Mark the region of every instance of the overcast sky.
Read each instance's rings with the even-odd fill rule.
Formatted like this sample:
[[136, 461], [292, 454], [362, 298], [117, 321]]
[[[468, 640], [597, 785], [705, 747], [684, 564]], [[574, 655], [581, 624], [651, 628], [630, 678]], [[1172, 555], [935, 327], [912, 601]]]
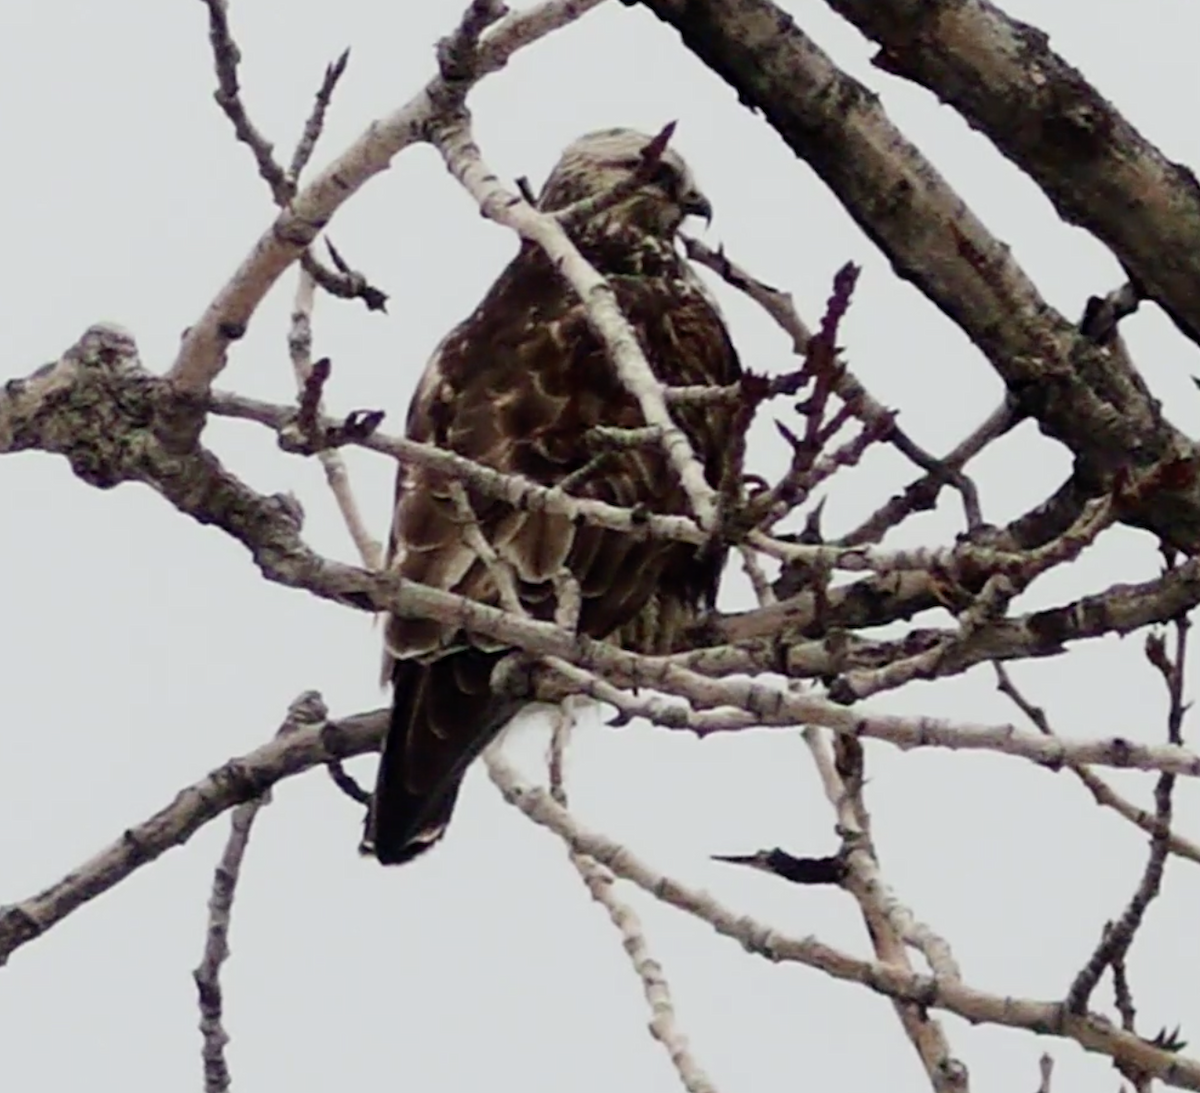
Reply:
[[[444, 843], [412, 867], [388, 871], [357, 855], [360, 813], [317, 772], [286, 783], [260, 818], [245, 862], [226, 969], [228, 1056], [238, 1090], [662, 1090], [676, 1082], [615, 933], [565, 860], [562, 844], [509, 809], [477, 767]], [[55, 880], [215, 766], [268, 740], [298, 692], [317, 688], [338, 716], [380, 706], [378, 632], [368, 617], [262, 581], [241, 546], [184, 518], [140, 484], [103, 493], [74, 480], [63, 460], [35, 453], [0, 458], [3, 657], [0, 661], [0, 903], [18, 900]], [[0, 6], [0, 206], [6, 211], [0, 297], [4, 379], [56, 358], [93, 321], [117, 321], [136, 335], [147, 368], [166, 369], [179, 340], [273, 215], [266, 189], [214, 103], [205, 10], [196, 0], [8, 0]], [[834, 270], [850, 259], [866, 267], [841, 339], [857, 373], [927, 449], [949, 449], [999, 402], [1000, 382], [962, 334], [892, 272], [807, 167], [646, 11], [611, 3], [517, 57], [471, 96], [481, 146], [500, 176], [542, 179], [565, 143], [591, 128], [679, 123], [675, 141], [717, 209], [708, 238], [819, 318]], [[869, 795], [885, 876], [917, 914], [949, 939], [971, 985], [1045, 1000], [1059, 997], [1141, 875], [1146, 838], [1095, 806], [1071, 777], [991, 755], [900, 751], [868, 745]], [[202, 951], [211, 871], [228, 829], [224, 818], [18, 952], [0, 973], [0, 1089], [184, 1090], [202, 1084], [193, 969]], [[570, 751], [569, 782], [580, 817], [669, 872], [796, 937], [811, 934], [865, 956], [871, 950], [852, 898], [710, 863], [707, 855], [781, 845], [803, 855], [834, 850], [833, 820], [798, 732], [769, 730], [703, 741], [643, 726], [608, 731], [592, 718]], [[923, 1073], [886, 1000], [796, 965], [770, 966], [690, 918], [632, 893], [698, 1059], [722, 1091], [927, 1089]], [[315, 352], [333, 357], [330, 408], [384, 407], [396, 429], [423, 362], [441, 336], [470, 311], [516, 247], [511, 234], [481, 219], [428, 147], [408, 150], [332, 221], [336, 245], [392, 295], [386, 318], [328, 298], [317, 303]], [[353, 53], [315, 160], [323, 164], [374, 119], [408, 99], [433, 71], [433, 43], [456, 23], [462, 1], [299, 3], [232, 0], [246, 101], [256, 121], [286, 155], [325, 65], [349, 44]], [[929, 94], [870, 69], [868, 44], [813, 0], [784, 5], [835, 59], [881, 94], [886, 108], [1067, 315], [1121, 282], [1118, 263], [1091, 237], [1061, 223], [1039, 191]], [[1009, 12], [1039, 22], [1062, 52], [1175, 161], [1200, 164], [1196, 5], [1180, 0], [1145, 3], [1011, 0]], [[1162, 739], [1164, 697], [1133, 636], [1013, 671], [1063, 733]], [[1200, 871], [1176, 858], [1129, 963], [1144, 1033], [1181, 1023], [1186, 1038], [1200, 1040], [1196, 927]], [[1114, 1089], [1117, 1075], [1070, 1044], [943, 1020], [977, 1091], [1035, 1089], [1039, 1053], [1055, 1054], [1058, 1091]], [[293, 490], [304, 503], [312, 545], [348, 561], [354, 557], [315, 462], [282, 455], [259, 427], [218, 421], [205, 437], [236, 472], [263, 491]], [[1002, 523], [1049, 493], [1069, 471], [1068, 455], [1026, 424], [974, 467], [988, 520]], [[1173, 421], [1194, 435], [1200, 427], [1194, 348], [1149, 304], [1123, 327], [1140, 367]], [[283, 402], [293, 393], [284, 335], [294, 277], [289, 273], [235, 349], [221, 386]], [[1158, 570], [1150, 536], [1119, 529], [1017, 604], [1048, 605]], [[880, 698], [870, 708], [1000, 722], [1015, 717], [985, 670]], [[880, 451], [830, 489], [826, 526], [834, 533], [867, 514], [908, 479], [900, 460]], [[790, 368], [788, 341], [743, 299], [718, 290], [746, 365], [767, 372]], [[386, 533], [393, 468], [382, 458], [350, 452], [355, 483], [378, 536]], [[546, 741], [546, 718], [531, 715], [509, 737], [510, 752], [533, 777]], [[961, 526], [950, 503], [907, 527], [894, 543], [947, 542]], [[1181, 785], [1176, 808], [1181, 831], [1200, 831], [1196, 787]], [[780, 469], [768, 420], [751, 450], [756, 469]], [[1152, 778], [1112, 779], [1147, 804]], [[735, 578], [724, 603], [749, 603]]]

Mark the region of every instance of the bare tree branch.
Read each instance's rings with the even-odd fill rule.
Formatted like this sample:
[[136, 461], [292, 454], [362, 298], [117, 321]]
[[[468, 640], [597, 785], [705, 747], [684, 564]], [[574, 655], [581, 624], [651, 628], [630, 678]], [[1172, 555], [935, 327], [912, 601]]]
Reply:
[[[440, 72], [408, 103], [372, 125], [357, 140], [296, 195], [262, 235], [230, 279], [187, 332], [168, 376], [182, 392], [202, 396], [223, 368], [228, 345], [241, 337], [262, 299], [287, 267], [299, 258], [339, 208], [373, 176], [386, 169], [401, 150], [425, 137], [425, 129], [447, 91], [446, 79]], [[503, 66], [516, 51], [586, 13], [601, 0], [547, 0], [543, 4], [503, 18], [478, 45], [470, 75], [457, 74], [459, 92]]]
[[[772, 0], [640, 0], [646, 7], [678, 30], [685, 46], [737, 90], [741, 102], [763, 114], [797, 155], [813, 167], [868, 236], [881, 248], [899, 275], [916, 286], [972, 339], [1007, 385], [1020, 411], [1035, 416], [1045, 431], [1071, 448], [1091, 479], [1104, 483], [1117, 472], [1162, 461], [1182, 460], [1192, 467], [1198, 458], [1192, 441], [1162, 419], [1158, 405], [1123, 355], [1093, 343], [1043, 299], [1009, 250], [991, 235], [920, 151], [895, 128], [874, 94], [844, 72]], [[1200, 483], [1193, 472], [1140, 499], [1122, 518], [1150, 530], [1180, 550], [1200, 545]]]
[[[149, 426], [164, 385], [140, 370], [132, 340], [112, 328], [94, 328], [57, 364], [22, 383], [9, 384], [0, 400], [0, 451], [35, 447], [67, 455], [79, 476], [102, 487], [131, 478], [149, 483], [181, 511], [206, 524], [215, 524], [246, 546], [266, 578], [351, 607], [444, 622], [541, 656], [555, 656], [619, 680], [630, 680], [678, 695], [701, 708], [728, 706], [744, 711], [763, 726], [812, 723], [851, 735], [875, 737], [903, 747], [926, 746], [993, 750], [1056, 766], [1071, 762], [1133, 767], [1194, 776], [1200, 772], [1200, 759], [1179, 745], [1145, 745], [1125, 739], [1070, 741], [1016, 731], [1012, 726], [957, 725], [933, 719], [860, 714], [819, 698], [796, 694], [756, 680], [712, 680], [666, 657], [645, 657], [581, 636], [387, 573], [373, 572], [320, 557], [301, 541], [295, 504], [286, 498], [259, 496], [227, 471], [210, 453], [198, 448], [188, 455], [173, 454], [157, 443]], [[1050, 546], [1041, 557], [1051, 558], [1057, 548]], [[113, 385], [122, 392], [119, 399], [112, 398]]]
[[[846, 870], [843, 885], [858, 902], [878, 960], [910, 972], [912, 968], [905, 946], [916, 948], [924, 955], [935, 977], [961, 983], [961, 972], [948, 944], [900, 902], [883, 878], [871, 833], [870, 819], [863, 794], [864, 780], [862, 750], [856, 741], [841, 750], [838, 763], [825, 733], [810, 727], [804, 731], [804, 739], [812, 754], [828, 798], [835, 811]], [[922, 1061], [935, 1093], [968, 1093], [969, 1077], [965, 1065], [951, 1053], [949, 1043], [939, 1022], [932, 1018], [925, 1007], [893, 998], [899, 1020]]]
[[[1164, 833], [1156, 815], [1138, 807], [1119, 794], [1103, 779], [1088, 768], [1071, 766], [1069, 768], [1092, 794], [1098, 805], [1111, 808], [1126, 819], [1151, 835], [1166, 834], [1169, 852], [1200, 863], [1200, 845], [1168, 829]], [[1048, 735], [1055, 735], [1045, 711], [1029, 702], [1018, 689], [1003, 665], [997, 662], [994, 666], [998, 681], [998, 690], [1010, 698], [1035, 725], [1038, 729]]]
[[829, 5], [882, 47], [874, 60], [881, 69], [921, 84], [955, 109], [1041, 187], [1065, 221], [1085, 228], [1110, 247], [1145, 296], [1159, 303], [1191, 341], [1200, 342], [1200, 313], [1194, 288], [1200, 273], [1200, 189], [1190, 169], [1171, 161], [1140, 133], [1066, 61], [1051, 48], [1046, 33], [1018, 21], [985, 0], [951, 4], [918, 0], [828, 0]]
[[[258, 810], [271, 801], [269, 788], [260, 795], [237, 806], [231, 815], [230, 832], [224, 851], [215, 871], [209, 903], [209, 919], [203, 958], [193, 974], [197, 989], [201, 1014], [200, 1027], [203, 1039], [202, 1057], [205, 1077], [205, 1093], [223, 1093], [230, 1088], [230, 1076], [223, 1050], [229, 1039], [223, 1024], [223, 997], [219, 978], [221, 967], [229, 955], [228, 938], [232, 908], [244, 855]], [[328, 712], [317, 692], [306, 692], [293, 701], [283, 724], [275, 735], [278, 740], [309, 725], [324, 723]]]
[[[287, 171], [275, 159], [273, 146], [253, 123], [242, 98], [238, 75], [241, 53], [229, 26], [227, 0], [203, 0], [209, 12], [210, 37], [218, 83], [214, 98], [232, 124], [237, 139], [251, 149], [260, 175], [268, 185], [275, 203], [285, 210], [295, 196], [298, 179], [311, 156], [323, 128], [325, 113], [335, 89], [346, 68], [349, 51], [344, 51], [337, 61], [328, 66]], [[330, 243], [329, 248], [337, 270], [324, 266], [309, 249], [300, 256], [302, 266], [316, 282], [332, 294], [345, 298], [361, 298], [370, 310], [385, 310], [387, 295], [368, 283], [365, 277], [348, 269]]]
[[[1124, 959], [1149, 905], [1159, 894], [1169, 849], [1169, 838], [1173, 809], [1174, 776], [1163, 772], [1157, 781], [1155, 792], [1155, 829], [1152, 835], [1150, 853], [1137, 888], [1119, 918], [1105, 928], [1099, 945], [1071, 984], [1065, 1004], [1074, 1012], [1082, 1012], [1106, 968]], [[1176, 621], [1176, 642], [1173, 659], [1168, 657], [1162, 638], [1156, 634], [1149, 635], [1146, 644], [1147, 657], [1163, 677], [1169, 695], [1168, 741], [1180, 743], [1182, 722], [1186, 707], [1183, 694], [1186, 666], [1187, 636], [1190, 623], [1184, 616]]]
[[[370, 534], [350, 484], [344, 461], [337, 449], [323, 448], [317, 452], [328, 485], [364, 565], [369, 568], [378, 568], [382, 561], [382, 547]], [[314, 304], [313, 279], [303, 268], [299, 273], [292, 315], [292, 325], [288, 340], [289, 351], [298, 387], [303, 391], [312, 373], [312, 311]], [[324, 417], [323, 403], [318, 394], [311, 409], [316, 417]]]
[[321, 721], [275, 739], [245, 756], [230, 761], [176, 795], [173, 800], [146, 821], [126, 831], [109, 846], [46, 889], [21, 902], [0, 908], [0, 965], [20, 946], [42, 935], [73, 911], [111, 888], [170, 849], [183, 844], [204, 825], [231, 808], [259, 797], [278, 781], [318, 765], [379, 749], [389, 712], [380, 710], [337, 721]]
[[[317, 433], [328, 441], [356, 445], [391, 456], [397, 460], [444, 473], [487, 495], [530, 510], [558, 513], [598, 526], [637, 536], [647, 535], [700, 545], [705, 539], [705, 535], [691, 518], [643, 512], [569, 494], [567, 486], [546, 487], [520, 475], [503, 473], [449, 451], [402, 437], [347, 431], [337, 419], [323, 418], [317, 422]], [[209, 400], [212, 413], [256, 421], [286, 435], [294, 421], [295, 409], [216, 391]], [[312, 445], [293, 445], [281, 438], [281, 443], [307, 452]]]
[[[887, 997], [948, 1011], [974, 1023], [985, 1022], [1071, 1039], [1088, 1051], [1104, 1054], [1182, 1088], [1200, 1089], [1200, 1062], [1174, 1053], [1119, 1029], [1097, 1014], [1073, 1014], [1059, 1002], [1044, 1002], [988, 994], [956, 981], [914, 973], [887, 963], [858, 959], [811, 938], [787, 938], [764, 924], [720, 906], [709, 895], [653, 870], [626, 848], [582, 827], [543, 790], [521, 785], [514, 771], [505, 770], [503, 794], [529, 817], [570, 843], [576, 851], [593, 857], [618, 876], [631, 881], [664, 902], [709, 923], [719, 933], [773, 962], [797, 962], [820, 970], [837, 979], [856, 982]], [[493, 752], [492, 764], [500, 762]]]
[[[659, 963], [652, 957], [641, 921], [631, 906], [615, 894], [613, 875], [593, 859], [577, 852], [567, 844], [568, 856], [594, 900], [604, 908], [621, 937], [623, 946], [639, 979], [652, 1014], [649, 1026], [650, 1033], [666, 1050], [684, 1088], [689, 1093], [716, 1093], [716, 1088], [693, 1054], [686, 1036], [679, 1029], [669, 984]], [[568, 807], [563, 772], [565, 747], [574, 723], [574, 701], [568, 697], [560, 704], [553, 732], [549, 758], [550, 794], [564, 810]], [[500, 747], [495, 747], [485, 754], [489, 775], [502, 793], [512, 772], [499, 756]], [[498, 761], [492, 762], [493, 751]]]

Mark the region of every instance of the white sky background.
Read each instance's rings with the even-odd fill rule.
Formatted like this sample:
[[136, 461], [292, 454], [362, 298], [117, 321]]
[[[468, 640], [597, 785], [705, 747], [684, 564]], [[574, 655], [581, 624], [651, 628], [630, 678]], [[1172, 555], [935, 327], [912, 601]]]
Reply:
[[[445, 842], [414, 866], [387, 871], [356, 855], [361, 815], [318, 771], [282, 785], [257, 824], [242, 875], [225, 975], [230, 1063], [237, 1089], [673, 1089], [674, 1078], [616, 934], [568, 865], [561, 844], [507, 807], [476, 768]], [[368, 617], [262, 581], [241, 546], [182, 517], [142, 485], [102, 493], [75, 480], [64, 461], [38, 453], [1, 458], [0, 902], [17, 900], [53, 881], [218, 764], [267, 740], [298, 691], [318, 688], [337, 716], [380, 706], [378, 632]], [[0, 293], [5, 378], [53, 360], [95, 320], [118, 321], [135, 333], [148, 368], [165, 369], [180, 338], [273, 216], [266, 188], [214, 103], [205, 9], [193, 1], [7, 0], [0, 8], [0, 206], [6, 211]], [[541, 180], [566, 142], [592, 128], [680, 121], [676, 139], [718, 212], [708, 236], [818, 319], [835, 269], [850, 258], [866, 267], [841, 339], [859, 376], [927, 449], [946, 451], [996, 405], [1002, 389], [989, 367], [953, 325], [895, 277], [818, 179], [649, 13], [612, 3], [518, 56], [472, 95], [481, 146], [500, 176]], [[1074, 780], [1007, 758], [868, 746], [869, 794], [885, 875], [918, 915], [949, 938], [972, 985], [1025, 996], [1059, 998], [1141, 875], [1147, 838], [1094, 805]], [[202, 949], [211, 870], [228, 831], [223, 819], [16, 953], [0, 974], [0, 1089], [196, 1089], [201, 1083], [193, 969]], [[654, 863], [793, 935], [815, 934], [864, 956], [870, 949], [852, 898], [708, 862], [708, 855], [781, 845], [801, 855], [833, 852], [832, 817], [798, 733], [766, 730], [704, 741], [642, 726], [609, 731], [590, 721], [570, 751], [569, 782], [579, 815]], [[770, 966], [692, 919], [632, 893], [698, 1058], [722, 1091], [928, 1088], [887, 1000], [796, 965]], [[385, 407], [396, 431], [419, 371], [438, 338], [470, 311], [516, 247], [512, 235], [482, 220], [428, 147], [407, 151], [334, 219], [331, 236], [349, 259], [392, 295], [388, 317], [320, 298], [314, 348], [334, 361], [330, 409]], [[371, 120], [409, 98], [433, 70], [433, 43], [457, 22], [462, 2], [297, 4], [234, 0], [248, 109], [286, 159], [326, 63], [353, 47], [315, 163], [326, 162]], [[789, 10], [837, 61], [882, 94], [885, 106], [1067, 315], [1121, 282], [1117, 262], [1089, 236], [1061, 224], [1039, 191], [929, 94], [870, 69], [868, 44], [816, 2], [793, 0]], [[1081, 2], [1009, 0], [1008, 11], [1031, 20], [1172, 159], [1200, 164], [1195, 53], [1200, 14], [1192, 3]], [[1013, 671], [1062, 732], [1163, 739], [1163, 689], [1140, 655], [1141, 635]], [[1143, 1033], [1176, 1024], [1200, 1043], [1197, 867], [1175, 859], [1129, 962]], [[1040, 1051], [1057, 1057], [1056, 1091], [1114, 1089], [1118, 1075], [1069, 1044], [944, 1021], [978, 1091], [1035, 1088]], [[296, 491], [314, 547], [354, 558], [316, 463], [281, 454], [261, 427], [217, 421], [205, 439], [257, 489]], [[1068, 474], [1068, 456], [1027, 424], [973, 466], [989, 521], [1002, 523], [1046, 495]], [[1151, 304], [1123, 327], [1148, 382], [1181, 428], [1200, 428], [1195, 351]], [[288, 275], [233, 352], [220, 386], [283, 402], [293, 397], [284, 336], [294, 274]], [[1119, 529], [1021, 603], [1042, 606], [1157, 572], [1151, 537]], [[881, 698], [870, 707], [992, 721], [1015, 719], [986, 670]], [[831, 490], [826, 528], [834, 533], [872, 510], [911, 476], [897, 457], [879, 450]], [[746, 365], [772, 372], [792, 367], [786, 339], [736, 293], [720, 294]], [[360, 497], [378, 535], [386, 534], [393, 468], [377, 456], [348, 452]], [[938, 514], [912, 521], [895, 543], [946, 542], [962, 519], [952, 496]], [[511, 753], [536, 772], [547, 724], [536, 716], [510, 736]], [[1200, 830], [1196, 786], [1181, 784], [1175, 801], [1181, 831]], [[761, 469], [781, 466], [768, 421], [752, 454]], [[1113, 779], [1149, 805], [1151, 777]], [[748, 603], [739, 578], [727, 603]]]

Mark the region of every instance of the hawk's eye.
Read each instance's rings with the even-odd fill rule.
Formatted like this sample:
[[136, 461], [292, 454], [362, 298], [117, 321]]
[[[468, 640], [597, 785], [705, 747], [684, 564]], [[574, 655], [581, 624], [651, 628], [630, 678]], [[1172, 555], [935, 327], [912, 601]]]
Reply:
[[666, 162], [660, 162], [654, 167], [650, 177], [650, 181], [664, 190], [667, 196], [673, 200], [677, 200], [681, 186], [681, 179], [676, 169]]

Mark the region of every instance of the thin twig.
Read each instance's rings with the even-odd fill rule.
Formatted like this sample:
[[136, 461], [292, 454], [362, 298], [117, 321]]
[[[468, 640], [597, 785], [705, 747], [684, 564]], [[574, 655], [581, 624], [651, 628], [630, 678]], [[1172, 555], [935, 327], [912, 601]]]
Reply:
[[[236, 138], [250, 147], [261, 177], [266, 181], [277, 206], [285, 209], [295, 196], [299, 177], [311, 156], [322, 131], [326, 109], [348, 62], [348, 50], [327, 68], [287, 171], [276, 161], [273, 146], [252, 122], [242, 98], [238, 75], [241, 54], [228, 24], [227, 0], [203, 0], [209, 10], [211, 43], [218, 83], [215, 99], [234, 127]], [[370, 310], [385, 310], [387, 295], [371, 285], [363, 275], [349, 270], [331, 248], [336, 270], [325, 266], [310, 249], [300, 256], [303, 267], [324, 290], [342, 298], [361, 298]]]
[[[910, 909], [903, 905], [884, 881], [870, 832], [870, 819], [863, 796], [862, 747], [856, 748], [853, 774], [836, 761], [827, 732], [809, 726], [802, 734], [813, 758], [829, 801], [836, 812], [838, 831], [843, 840], [843, 853], [849, 869], [846, 885], [863, 907], [864, 913], [886, 923], [894, 939], [920, 951], [939, 978], [961, 979], [961, 971], [947, 942], [914, 916]], [[898, 950], [877, 953], [881, 959], [907, 961]]]
[[386, 312], [387, 308], [388, 294], [374, 285], [361, 271], [351, 268], [330, 240], [327, 235], [324, 240], [333, 268], [323, 264], [310, 248], [300, 256], [300, 265], [324, 291], [333, 296], [343, 299], [361, 299], [368, 310]]
[[[223, 1023], [223, 995], [220, 979], [221, 968], [229, 955], [228, 938], [233, 904], [244, 856], [254, 821], [260, 809], [270, 803], [270, 789], [266, 787], [261, 794], [237, 806], [232, 812], [229, 835], [221, 858], [215, 870], [208, 907], [209, 919], [203, 956], [193, 975], [199, 999], [205, 1093], [227, 1093], [231, 1080], [223, 1049], [230, 1040]], [[280, 739], [307, 726], [324, 722], [327, 717], [327, 710], [319, 694], [310, 691], [304, 693], [290, 704], [285, 720], [275, 736]]]
[[[693, 1055], [686, 1036], [679, 1030], [669, 985], [659, 964], [651, 955], [641, 921], [631, 906], [616, 896], [612, 873], [587, 855], [579, 853], [568, 844], [568, 856], [594, 900], [604, 908], [621, 937], [623, 946], [642, 984], [644, 995], [651, 1011], [650, 1033], [665, 1048], [684, 1088], [690, 1093], [715, 1093], [715, 1087]], [[549, 789], [553, 799], [565, 810], [568, 806], [564, 775], [565, 749], [574, 726], [577, 699], [568, 697], [559, 704], [548, 757]], [[503, 788], [504, 766], [493, 763], [488, 752], [488, 770], [498, 787]]]
[[[369, 569], [378, 569], [382, 560], [382, 548], [369, 532], [351, 485], [344, 460], [337, 449], [324, 449], [317, 452], [329, 487], [363, 564]], [[298, 388], [302, 393], [306, 389], [312, 370], [311, 350], [312, 344], [312, 311], [314, 303], [313, 281], [305, 269], [300, 269], [288, 341], [289, 351]], [[318, 396], [313, 402], [314, 420], [325, 415], [323, 400]]]
[[294, 195], [294, 186], [284, 171], [275, 160], [273, 146], [253, 124], [242, 100], [238, 72], [241, 54], [229, 26], [227, 0], [203, 0], [209, 12], [209, 33], [218, 83], [214, 98], [233, 125], [237, 139], [248, 146], [254, 157], [260, 175], [268, 185], [277, 204], [284, 207]]
[[492, 579], [502, 608], [520, 617], [531, 618], [520, 598], [515, 571], [509, 562], [501, 558], [483, 533], [464, 486], [461, 482], [455, 481], [449, 483], [450, 496], [454, 505], [464, 544], [482, 561]]
[[[639, 163], [633, 171], [605, 191], [582, 198], [550, 214], [566, 229], [588, 222], [638, 191], [651, 179], [674, 133], [677, 123], [673, 121], [663, 127], [642, 149]], [[532, 197], [532, 189], [527, 196], [528, 180], [522, 179], [517, 182], [523, 198], [531, 205], [536, 205], [536, 197]]]
[[310, 159], [324, 127], [325, 115], [337, 85], [346, 70], [350, 52], [347, 47], [334, 62], [327, 66], [322, 82], [315, 96], [313, 106], [303, 128], [302, 134], [293, 152], [287, 175], [293, 186], [299, 178]]
[[1039, 1060], [1039, 1065], [1040, 1081], [1036, 1093], [1052, 1093], [1052, 1078], [1054, 1066], [1054, 1059], [1047, 1053], [1043, 1053]]
[[793, 353], [803, 356], [813, 335], [799, 315], [791, 294], [768, 285], [754, 277], [727, 256], [723, 247], [715, 251], [697, 239], [683, 234], [682, 239], [688, 257], [712, 270], [733, 287], [743, 292], [762, 307], [775, 322], [791, 337]]
[[[1104, 931], [1099, 945], [1071, 984], [1065, 1001], [1071, 1012], [1083, 1012], [1105, 969], [1116, 959], [1124, 959], [1148, 908], [1160, 891], [1168, 850], [1175, 776], [1164, 771], [1158, 778], [1154, 794], [1156, 829], [1152, 836], [1149, 856], [1138, 886], [1120, 917]], [[1147, 657], [1163, 676], [1169, 694], [1168, 739], [1171, 744], [1180, 744], [1182, 722], [1187, 706], [1183, 698], [1186, 666], [1187, 637], [1190, 624], [1185, 615], [1176, 620], [1176, 640], [1173, 660], [1167, 656], [1162, 638], [1153, 633], [1147, 640]]]
[[[1155, 814], [1139, 807], [1115, 791], [1107, 782], [1088, 767], [1066, 764], [1066, 766], [1090, 792], [1098, 806], [1110, 808], [1130, 822], [1152, 836], [1163, 833]], [[999, 691], [1009, 697], [1039, 730], [1048, 736], [1054, 736], [1055, 732], [1044, 710], [1028, 701], [1016, 685], [1004, 665], [993, 661]], [[1173, 831], [1167, 831], [1168, 845], [1171, 852], [1181, 857], [1200, 863], [1200, 845]]]
[[231, 815], [230, 832], [222, 857], [216, 868], [208, 904], [209, 918], [205, 948], [201, 963], [192, 974], [197, 988], [201, 1016], [199, 1025], [203, 1040], [202, 1057], [205, 1093], [224, 1093], [230, 1087], [230, 1076], [224, 1053], [229, 1037], [223, 1026], [223, 994], [219, 979], [220, 969], [229, 954], [227, 939], [233, 900], [241, 865], [253, 822], [258, 812], [269, 800], [268, 793], [254, 800], [238, 806]]
[[[328, 374], [327, 370], [322, 373], [319, 383], [314, 383], [315, 376], [312, 360], [312, 312], [314, 304], [313, 280], [304, 267], [299, 270], [288, 345], [296, 382], [300, 392], [300, 417], [309, 419], [301, 424], [311, 434], [325, 415], [321, 389]], [[344, 461], [337, 449], [320, 449], [317, 454], [325, 474], [326, 480], [363, 565], [369, 569], [378, 569], [382, 563], [382, 547], [369, 533], [354, 493]], [[325, 765], [332, 782], [345, 794], [362, 805], [369, 804], [371, 797], [335, 759]]]
[[[846, 870], [843, 886], [857, 901], [879, 960], [912, 971], [905, 945], [921, 951], [937, 978], [961, 982], [961, 973], [947, 942], [922, 923], [898, 899], [883, 879], [870, 831], [870, 819], [863, 794], [862, 748], [856, 742], [841, 751], [841, 761], [836, 762], [830, 742], [824, 731], [809, 727], [803, 733], [830, 803], [834, 807]], [[964, 1093], [970, 1088], [966, 1066], [952, 1054], [943, 1029], [924, 1007], [894, 1000], [897, 1016], [922, 1061], [934, 1089], [940, 1093]]]
[[[1006, 397], [997, 408], [969, 435], [937, 463], [938, 467], [912, 482], [899, 494], [889, 500], [862, 523], [838, 540], [845, 545], [878, 542], [890, 530], [915, 513], [932, 509], [944, 485], [949, 481], [948, 475], [961, 472], [967, 463], [992, 442], [1009, 432], [1020, 420], [1020, 414]], [[963, 492], [968, 531], [976, 526], [982, 518], [972, 483], [970, 492]], [[960, 481], [967, 484], [970, 480], [964, 477]]]

